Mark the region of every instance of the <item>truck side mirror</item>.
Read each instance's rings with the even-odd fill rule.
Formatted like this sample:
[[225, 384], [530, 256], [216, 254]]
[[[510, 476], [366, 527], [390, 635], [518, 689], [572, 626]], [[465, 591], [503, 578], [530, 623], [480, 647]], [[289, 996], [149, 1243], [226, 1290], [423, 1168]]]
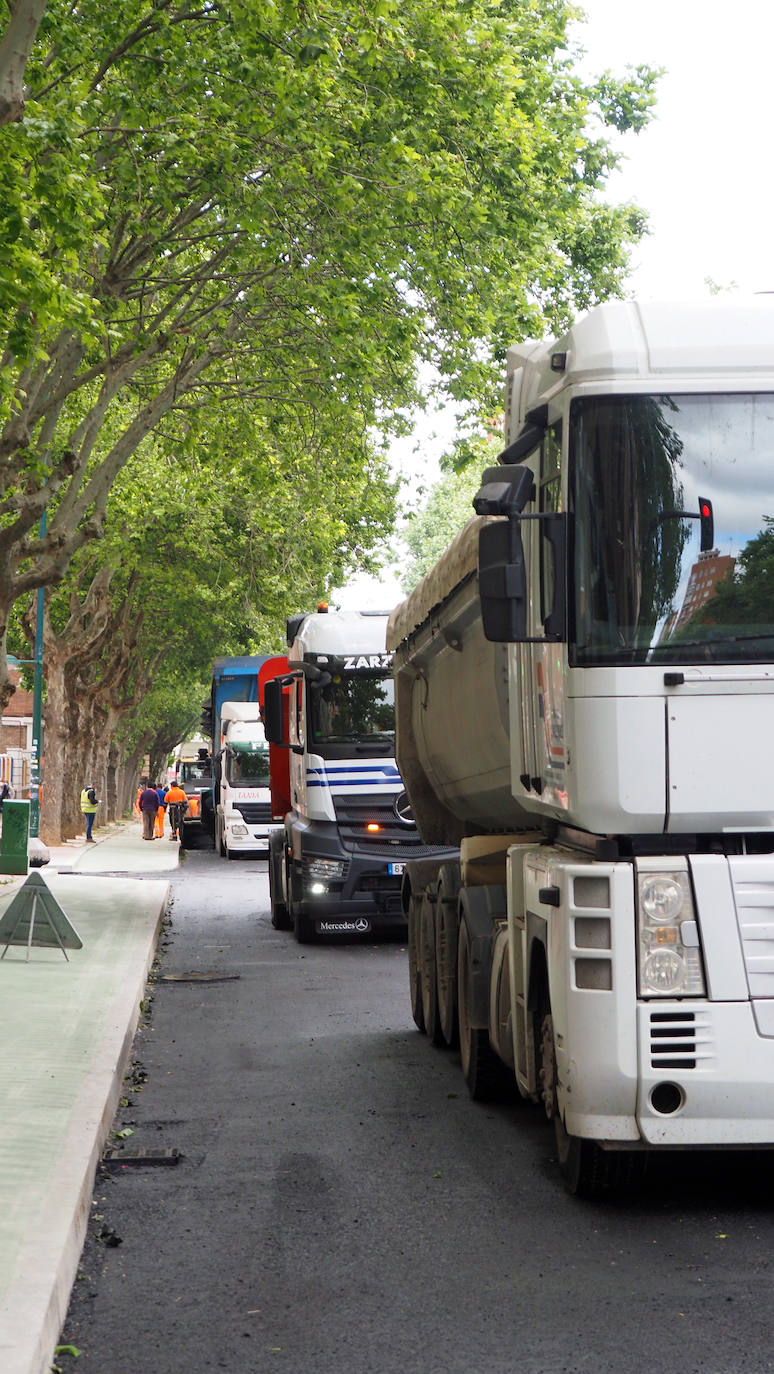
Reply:
[[265, 682], [264, 689], [263, 718], [266, 739], [269, 743], [283, 747], [288, 747], [288, 740], [284, 737], [283, 724], [282, 697], [282, 681], [279, 677]]
[[532, 472], [522, 465], [513, 465], [509, 466], [489, 467], [482, 474], [482, 484], [472, 502], [475, 512], [480, 515], [511, 515], [521, 513], [528, 502], [534, 498], [534, 480]]
[[525, 561], [519, 520], [515, 518], [484, 525], [479, 532], [479, 590], [482, 620], [485, 637], [492, 642], [518, 642], [526, 638], [527, 594]]

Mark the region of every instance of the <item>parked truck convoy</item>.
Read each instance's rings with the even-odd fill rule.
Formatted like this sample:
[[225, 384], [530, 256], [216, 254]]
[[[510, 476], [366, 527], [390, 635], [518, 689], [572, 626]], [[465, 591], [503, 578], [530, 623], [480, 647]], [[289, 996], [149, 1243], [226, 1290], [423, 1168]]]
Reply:
[[317, 936], [367, 936], [373, 932], [405, 930], [400, 890], [406, 860], [428, 852], [421, 842], [394, 759], [394, 721], [392, 659], [385, 649], [386, 613], [330, 612], [322, 608], [290, 619], [287, 626], [288, 656], [277, 661], [277, 676], [264, 682], [265, 733], [273, 745], [290, 751], [288, 807], [283, 828], [270, 836], [269, 869], [272, 923], [278, 928], [292, 928], [301, 943]]
[[555, 1128], [560, 1169], [570, 1190], [589, 1195], [633, 1181], [654, 1152], [689, 1148], [762, 1149], [774, 1140], [774, 297], [687, 304], [617, 302], [594, 308], [559, 340], [510, 348], [507, 364], [506, 445], [497, 465], [484, 472], [473, 517], [424, 580], [391, 615], [386, 643], [395, 655], [397, 761], [424, 841], [457, 846], [451, 858], [405, 865], [402, 897], [409, 928], [409, 977], [413, 1016], [434, 1044], [459, 1044], [463, 1072], [474, 1099], [514, 1090], [541, 1106]]
[[213, 662], [210, 700], [206, 712], [206, 723], [211, 733], [213, 758], [213, 792], [209, 809], [204, 808], [218, 854], [228, 859], [251, 853], [266, 852], [270, 835], [276, 824], [273, 819], [269, 783], [269, 756], [258, 700], [258, 673], [267, 658], [265, 654], [218, 658]]

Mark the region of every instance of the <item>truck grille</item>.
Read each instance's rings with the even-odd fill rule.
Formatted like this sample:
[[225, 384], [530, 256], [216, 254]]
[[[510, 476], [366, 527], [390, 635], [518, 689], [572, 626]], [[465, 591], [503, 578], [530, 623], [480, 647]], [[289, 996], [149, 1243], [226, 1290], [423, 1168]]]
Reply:
[[360, 877], [357, 887], [359, 891], [375, 891], [387, 894], [393, 893], [399, 896], [402, 882], [402, 878], [397, 876], [371, 875], [366, 874]]
[[774, 877], [771, 855], [764, 858], [731, 858], [730, 865], [739, 927], [750, 995], [753, 998], [774, 998]]
[[235, 806], [247, 824], [268, 823], [273, 820], [271, 802], [241, 802]]
[[670, 1068], [691, 1069], [696, 1068], [696, 1056], [697, 1050], [695, 1012], [650, 1012], [650, 1039], [651, 1067], [658, 1070]]
[[687, 1008], [673, 1011], [652, 1010], [649, 1017], [650, 1049], [651, 1067], [656, 1070], [687, 1070], [709, 1068], [716, 1059], [711, 1011], [708, 1007], [698, 1007], [694, 1010]]
[[[423, 844], [415, 826], [407, 826], [398, 820], [391, 800], [378, 799], [373, 801], [358, 798], [333, 796], [333, 803], [342, 843], [345, 849], [360, 849], [365, 846], [375, 856], [396, 859], [407, 859], [421, 857], [429, 848]], [[374, 833], [366, 828], [369, 823], [377, 823], [381, 828]]]

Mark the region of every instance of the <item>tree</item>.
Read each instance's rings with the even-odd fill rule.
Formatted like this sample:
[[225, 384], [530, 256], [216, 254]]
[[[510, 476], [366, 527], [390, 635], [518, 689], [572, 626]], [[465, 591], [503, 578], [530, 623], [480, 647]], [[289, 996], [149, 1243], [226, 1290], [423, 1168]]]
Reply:
[[[326, 569], [339, 581], [350, 558], [367, 560], [370, 547], [385, 536], [391, 523], [393, 486], [376, 454], [347, 445], [344, 427], [307, 437], [282, 424], [272, 430], [247, 407], [235, 407], [220, 421], [198, 427], [191, 454], [181, 453], [183, 438], [173, 427], [162, 430], [120, 474], [111, 492], [105, 538], [96, 546], [80, 549], [60, 585], [45, 598], [44, 641], [47, 687], [44, 727], [45, 761], [40, 833], [49, 844], [78, 831], [77, 780], [87, 772], [100, 789], [106, 819], [121, 814], [145, 752], [157, 763], [199, 719], [212, 658], [221, 653], [279, 650], [284, 617], [327, 591]], [[24, 624], [32, 641], [34, 605], [30, 605]]]
[[[41, 586], [55, 586], [80, 548], [102, 535], [112, 486], [121, 470], [164, 421], [247, 399], [261, 412], [295, 412], [310, 432], [356, 414], [362, 438], [414, 396], [417, 358], [434, 359], [453, 394], [488, 401], [505, 342], [621, 289], [629, 245], [644, 227], [635, 209], [601, 204], [598, 192], [615, 161], [605, 128], [638, 127], [653, 101], [653, 74], [641, 68], [627, 80], [582, 83], [565, 48], [569, 8], [558, 0], [526, 4], [519, 0], [373, 0], [360, 4], [206, 0], [193, 8], [168, 0], [107, 5], [100, 0], [50, 0], [26, 69], [27, 95], [23, 118], [1, 130], [0, 203], [5, 259], [0, 261], [0, 457], [0, 703], [7, 697], [6, 629], [14, 600]], [[603, 132], [589, 132], [594, 111]]]
[[[737, 556], [732, 570], [715, 584], [711, 598], [690, 620], [689, 627], [692, 634], [697, 626], [718, 627], [732, 627], [736, 635], [748, 636], [748, 644], [756, 639], [770, 641], [774, 636], [770, 633], [774, 618], [774, 517], [764, 516], [762, 528], [746, 542]], [[708, 640], [713, 637], [710, 630]]]
[[430, 491], [423, 507], [409, 518], [402, 533], [410, 557], [401, 580], [404, 591], [410, 592], [437, 560], [474, 513], [472, 501], [481, 484], [482, 469], [494, 465], [503, 444], [501, 436], [486, 432], [458, 438], [451, 451], [441, 461], [442, 475]]
[[6, 29], [0, 40], [0, 125], [15, 121], [21, 118], [24, 108], [24, 75], [27, 61], [34, 43], [47, 0], [16, 0], [9, 4], [10, 18]]

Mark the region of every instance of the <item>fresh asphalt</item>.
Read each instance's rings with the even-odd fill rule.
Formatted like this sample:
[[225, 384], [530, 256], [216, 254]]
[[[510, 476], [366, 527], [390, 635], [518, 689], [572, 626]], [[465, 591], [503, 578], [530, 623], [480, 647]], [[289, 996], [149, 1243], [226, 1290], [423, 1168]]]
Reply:
[[64, 1374], [265, 1374], [619, 1374], [625, 1367], [660, 1374], [757, 1374], [772, 1370], [771, 1288], [774, 1235], [770, 1157], [685, 1155], [657, 1170], [641, 1193], [627, 1200], [590, 1205], [566, 1196], [558, 1179], [551, 1132], [537, 1108], [514, 1104], [485, 1108], [468, 1100], [455, 1054], [433, 1049], [414, 1027], [409, 1014], [405, 946], [400, 943], [302, 946], [270, 925], [265, 862], [225, 862], [209, 851], [193, 851], [172, 877], [171, 925], [133, 1050], [133, 1072], [113, 1127], [118, 1160], [98, 1169], [86, 1242], [60, 1342], [81, 1352], [57, 1360]]
[[[165, 841], [143, 842], [138, 823], [95, 831], [96, 844], [77, 843], [49, 850], [49, 863], [38, 870], [83, 946], [63, 953], [58, 946], [10, 944], [0, 962], [0, 1032], [4, 1069], [0, 1086], [0, 1369], [3, 1374], [45, 1374], [51, 1367], [88, 1224], [95, 1171], [112, 1124], [168, 899], [169, 879], [179, 862], [178, 845]], [[0, 920], [26, 880], [21, 876], [0, 878]]]

